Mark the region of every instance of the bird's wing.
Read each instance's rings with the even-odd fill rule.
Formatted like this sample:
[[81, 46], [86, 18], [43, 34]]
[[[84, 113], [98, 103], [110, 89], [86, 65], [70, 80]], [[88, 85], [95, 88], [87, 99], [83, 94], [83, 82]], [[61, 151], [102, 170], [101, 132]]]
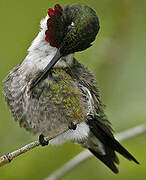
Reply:
[[[93, 103], [95, 110], [88, 118], [87, 116], [87, 122], [93, 135], [101, 142], [104, 148], [105, 154], [101, 154], [98, 150], [93, 147], [88, 147], [89, 150], [99, 159], [106, 165], [115, 173], [118, 173], [118, 170], [114, 163], [120, 164], [117, 156], [115, 152], [117, 152], [124, 156], [126, 158], [130, 160], [133, 160], [135, 163], [140, 164], [113, 136], [111, 125], [109, 121], [108, 122], [107, 117], [104, 112], [104, 104], [101, 102], [98, 89], [96, 86], [96, 81], [92, 73], [84, 66], [77, 62], [76, 63], [76, 70], [74, 71], [80, 72], [78, 76], [79, 80], [80, 83], [90, 91], [92, 97]], [[92, 136], [88, 138], [91, 138], [90, 141], [92, 141], [92, 137]]]

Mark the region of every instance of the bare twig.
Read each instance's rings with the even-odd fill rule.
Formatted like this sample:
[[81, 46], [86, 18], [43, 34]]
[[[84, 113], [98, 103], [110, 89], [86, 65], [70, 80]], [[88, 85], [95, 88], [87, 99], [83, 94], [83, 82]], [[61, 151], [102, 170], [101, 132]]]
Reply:
[[[10, 153], [4, 155], [0, 157], [0, 166], [2, 166], [6, 164], [11, 162], [14, 158], [26, 152], [35, 148], [40, 145], [40, 142], [39, 141], [35, 141], [31, 143], [26, 145], [27, 146], [25, 146]], [[47, 142], [48, 141], [67, 131], [69, 129], [67, 128], [65, 129], [54, 136], [48, 136], [44, 138]]]
[[[80, 153], [68, 162], [63, 166], [57, 170], [53, 173], [47, 178], [44, 180], [58, 180], [66, 174], [71, 170], [82, 162], [86, 160], [93, 155], [87, 150], [84, 151]], [[122, 132], [116, 135], [115, 137], [118, 141], [122, 141], [130, 138], [143, 133], [146, 132], [146, 125], [140, 125]]]

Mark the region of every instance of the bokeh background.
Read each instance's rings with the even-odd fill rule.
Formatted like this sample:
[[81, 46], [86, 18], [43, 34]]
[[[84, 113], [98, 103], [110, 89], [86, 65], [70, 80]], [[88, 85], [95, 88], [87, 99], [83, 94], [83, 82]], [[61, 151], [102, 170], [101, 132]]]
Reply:
[[[60, 1], [52, 0], [27, 0], [23, 1], [17, 0], [1, 0], [0, 3], [0, 88], [0, 155], [10, 152], [36, 139], [38, 139], [19, 127], [13, 119], [4, 100], [3, 93], [3, 88], [2, 81], [9, 71], [22, 60], [26, 56], [28, 47], [39, 31], [39, 21], [46, 15], [48, 7], [53, 7], [57, 2], [63, 6], [75, 3], [85, 3], [95, 9], [99, 17], [101, 26], [100, 32], [93, 46], [84, 52], [76, 53], [76, 58], [90, 68], [96, 76], [101, 92], [103, 102], [107, 105], [106, 112], [113, 126], [116, 133], [137, 125], [146, 123], [146, 34], [146, 2], [143, 0], [124, 0], [120, 1], [112, 0], [73, 0], [64, 0]], [[57, 147], [39, 147], [17, 158], [10, 164], [0, 168], [0, 180], [29, 180], [33, 179], [38, 180], [42, 180], [55, 170], [60, 167], [66, 162], [84, 149], [76, 145], [71, 143], [67, 143]], [[81, 164], [66, 175], [62, 180], [67, 180], [82, 179], [87, 180], [91, 179], [114, 180], [121, 180], [125, 179], [132, 180], [146, 180], [146, 134], [143, 134], [122, 143], [128, 150], [134, 154], [141, 164], [140, 166], [126, 160], [120, 156], [120, 174], [115, 175], [98, 160], [94, 157]]]

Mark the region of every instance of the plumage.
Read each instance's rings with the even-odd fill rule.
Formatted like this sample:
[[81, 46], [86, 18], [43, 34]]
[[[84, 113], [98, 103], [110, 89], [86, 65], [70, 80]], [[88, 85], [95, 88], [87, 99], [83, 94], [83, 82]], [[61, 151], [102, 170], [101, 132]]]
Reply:
[[119, 153], [129, 160], [131, 160], [138, 164], [140, 163], [123, 147], [114, 137], [112, 133], [106, 125], [101, 121], [100, 122], [100, 118], [95, 116], [96, 117], [91, 117], [91, 118], [88, 122], [91, 132], [104, 144], [105, 154], [104, 156], [101, 155], [95, 151], [93, 150], [95, 149], [89, 148], [89, 149], [93, 154], [109, 167], [114, 173], [118, 173], [118, 170], [114, 163], [120, 164], [119, 163], [119, 161], [117, 155], [114, 153], [117, 152]]
[[[63, 143], [67, 141], [72, 141], [79, 144], [83, 147], [88, 149], [99, 159], [111, 169], [114, 173], [118, 173], [118, 170], [115, 164], [119, 164], [118, 158], [115, 152], [119, 153], [129, 160], [132, 160], [138, 164], [138, 161], [113, 137], [111, 125], [104, 112], [104, 105], [101, 101], [99, 92], [95, 78], [88, 68], [78, 62], [74, 57], [74, 52], [83, 50], [89, 47], [94, 39], [99, 30], [99, 22], [94, 10], [85, 5], [78, 5], [68, 6], [63, 10], [59, 5], [55, 5], [55, 10], [49, 9], [50, 18], [47, 14], [46, 18], [41, 21], [41, 30], [28, 50], [28, 54], [24, 60], [11, 71], [4, 81], [4, 94], [9, 107], [15, 119], [19, 122], [20, 126], [35, 134], [42, 134], [46, 136], [50, 135], [54, 136], [60, 132], [65, 128], [68, 128], [71, 123], [77, 124], [76, 129], [69, 129], [64, 133], [53, 139], [49, 143], [53, 145]], [[56, 59], [54, 65], [47, 69], [46, 68], [56, 56], [56, 52], [60, 52], [60, 57]], [[45, 72], [43, 76], [41, 72]]]

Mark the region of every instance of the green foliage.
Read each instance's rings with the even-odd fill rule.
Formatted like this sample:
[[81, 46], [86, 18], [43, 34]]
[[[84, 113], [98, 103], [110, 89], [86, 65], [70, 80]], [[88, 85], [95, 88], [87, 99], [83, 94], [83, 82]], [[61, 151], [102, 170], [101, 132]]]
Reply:
[[[76, 58], [82, 63], [86, 64], [96, 75], [101, 91], [102, 98], [107, 107], [106, 112], [116, 132], [120, 131], [139, 124], [146, 122], [146, 84], [145, 80], [146, 74], [145, 47], [145, 32], [146, 26], [144, 14], [145, 14], [145, 0], [138, 1], [126, 0], [121, 1], [105, 0], [101, 1], [97, 0], [91, 1], [84, 0], [56, 1], [51, 0], [37, 1], [33, 0], [17, 1], [19, 0], [7, 1], [1, 0], [1, 9], [0, 13], [1, 31], [0, 35], [1, 43], [0, 47], [1, 51], [0, 81], [2, 81], [9, 71], [26, 56], [28, 47], [39, 31], [39, 22], [46, 14], [48, 8], [53, 7], [55, 3], [61, 3], [62, 6], [74, 3], [86, 3], [97, 11], [100, 21], [101, 28], [98, 36], [92, 47], [81, 53], [76, 53]], [[41, 180], [47, 176], [53, 171], [61, 166], [68, 160], [74, 156], [82, 150], [79, 146], [68, 142], [67, 144], [57, 147], [40, 147], [19, 157], [10, 164], [0, 168], [0, 179], [5, 180], [16, 179], [26, 180], [30, 179]], [[62, 178], [64, 180], [85, 179], [83, 180], [93, 179], [112, 180], [116, 179], [121, 180], [125, 179], [132, 180], [145, 180], [145, 175], [146, 159], [145, 155], [146, 143], [145, 139], [146, 135], [142, 135], [129, 140], [123, 143], [135, 156], [141, 164], [140, 166], [121, 158], [120, 171], [120, 175], [115, 175], [96, 159], [92, 158], [71, 171], [66, 177]], [[0, 122], [0, 154], [2, 155], [26, 144], [37, 138], [32, 136], [23, 129], [19, 128], [18, 124], [13, 119], [4, 100], [2, 93], [2, 82], [0, 85], [0, 113], [1, 117]]]

